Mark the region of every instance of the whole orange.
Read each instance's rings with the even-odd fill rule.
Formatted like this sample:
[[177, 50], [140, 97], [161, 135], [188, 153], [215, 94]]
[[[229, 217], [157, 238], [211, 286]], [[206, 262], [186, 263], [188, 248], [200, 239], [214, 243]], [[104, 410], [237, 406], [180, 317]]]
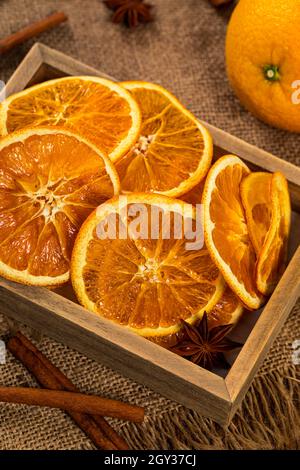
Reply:
[[235, 92], [244, 106], [260, 119], [274, 126], [291, 131], [300, 132], [300, 0], [240, 0], [232, 15], [228, 28], [226, 43], [226, 56], [228, 77]]

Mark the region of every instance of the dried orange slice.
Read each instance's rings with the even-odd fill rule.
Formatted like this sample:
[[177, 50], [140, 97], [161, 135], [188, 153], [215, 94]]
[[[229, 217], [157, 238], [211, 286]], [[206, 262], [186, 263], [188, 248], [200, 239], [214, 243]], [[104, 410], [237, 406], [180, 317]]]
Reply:
[[222, 297], [208, 314], [208, 321], [209, 329], [219, 325], [236, 324], [239, 320], [244, 310], [243, 305], [239, 299], [227, 285], [225, 292]]
[[132, 82], [123, 82], [122, 86], [129, 90], [139, 105], [142, 115], [142, 125], [138, 141], [130, 153], [118, 162], [117, 169], [120, 177], [122, 190], [126, 192], [142, 191], [160, 193], [174, 198], [187, 192], [203, 179], [206, 175], [211, 163], [213, 149], [212, 140], [208, 131], [175, 97], [162, 87], [151, 83], [134, 81]]
[[[181, 201], [162, 196], [142, 193], [119, 196], [107, 202], [94, 211], [83, 225], [75, 242], [71, 265], [71, 276], [74, 289], [81, 304], [91, 311], [128, 328], [146, 337], [170, 335], [180, 329], [182, 318], [191, 323], [201, 316], [205, 310], [210, 310], [220, 298], [224, 291], [225, 286], [223, 278], [213, 262], [206, 248], [186, 245], [195, 241], [198, 234], [195, 225], [195, 212], [192, 206]], [[107, 237], [99, 237], [99, 227], [107, 227], [112, 223]], [[194, 236], [185, 236], [182, 227], [190, 227], [194, 232]], [[133, 227], [143, 227], [143, 236], [138, 235]], [[113, 230], [114, 223], [117, 229]]]
[[281, 277], [286, 267], [288, 250], [288, 242], [290, 230], [291, 216], [291, 209], [290, 200], [287, 182], [285, 178], [281, 173], [277, 172], [272, 175], [271, 194], [272, 216], [269, 230], [268, 231], [257, 262], [257, 286], [259, 291], [266, 295], [272, 293]]
[[51, 286], [59, 285], [69, 280], [69, 269], [71, 253], [76, 235], [82, 223], [93, 209], [119, 191], [119, 182], [117, 174], [110, 160], [94, 146], [78, 135], [62, 129], [36, 127], [13, 133], [1, 139], [0, 144], [0, 275], [9, 279], [27, 284]]
[[241, 193], [241, 197], [246, 216], [247, 223], [249, 234], [257, 256], [259, 257], [267, 234], [270, 228], [272, 215], [272, 198], [271, 194], [272, 178], [272, 174], [264, 172], [259, 172], [248, 175], [242, 182], [240, 187]]
[[110, 156], [111, 160], [115, 161], [127, 152], [135, 142], [139, 134], [141, 122], [139, 107], [130, 93], [116, 83], [106, 79], [95, 77], [66, 77], [48, 81], [24, 90], [7, 98], [0, 106], [0, 135], [5, 135], [11, 132], [27, 127], [50, 125], [64, 127], [81, 134]]
[[202, 200], [204, 208], [204, 229], [206, 245], [213, 259], [223, 275], [228, 285], [248, 308], [256, 309], [262, 304], [262, 297], [257, 291], [255, 279], [256, 255], [250, 238], [240, 194], [240, 183], [250, 172], [247, 166], [237, 157], [233, 155], [229, 155], [220, 158], [212, 167], [206, 179]]

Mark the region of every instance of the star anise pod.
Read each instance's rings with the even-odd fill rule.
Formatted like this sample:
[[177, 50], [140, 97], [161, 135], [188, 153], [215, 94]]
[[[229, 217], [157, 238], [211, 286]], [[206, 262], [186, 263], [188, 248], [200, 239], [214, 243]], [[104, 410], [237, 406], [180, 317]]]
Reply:
[[151, 11], [152, 5], [145, 3], [144, 4], [144, 0], [103, 0], [107, 7], [114, 11], [112, 18], [113, 23], [124, 23], [131, 28], [136, 27], [140, 23], [152, 22], [153, 18]]
[[208, 329], [208, 321], [206, 311], [201, 320], [197, 323], [192, 325], [182, 320], [182, 329], [178, 335], [178, 343], [170, 349], [177, 354], [188, 359], [194, 363], [206, 369], [210, 370], [214, 367], [223, 367], [228, 368], [229, 366], [225, 358], [223, 353], [242, 346], [242, 344], [233, 341], [226, 337], [232, 329], [234, 325], [230, 324], [213, 327], [212, 329]]

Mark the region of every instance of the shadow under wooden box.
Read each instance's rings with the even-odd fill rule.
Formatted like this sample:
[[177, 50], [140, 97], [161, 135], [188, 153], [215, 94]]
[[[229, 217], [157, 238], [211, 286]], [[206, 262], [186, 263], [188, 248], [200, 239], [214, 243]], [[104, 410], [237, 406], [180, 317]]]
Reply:
[[[232, 366], [226, 375], [224, 371], [210, 372], [143, 338], [118, 325], [87, 311], [77, 303], [70, 289], [55, 292], [44, 288], [25, 286], [0, 278], [0, 308], [2, 313], [15, 320], [31, 327], [63, 343], [168, 397], [211, 418], [222, 425], [228, 424], [239, 406], [253, 379], [256, 372], [269, 350], [271, 345], [298, 298], [300, 291], [300, 169], [207, 123], [204, 123], [213, 136], [215, 149], [215, 159], [229, 153], [238, 155], [254, 170], [274, 172], [281, 171], [286, 177], [289, 183], [293, 211], [292, 238], [289, 263], [285, 272], [265, 307], [258, 312], [246, 313], [241, 322], [234, 332], [235, 339], [243, 340], [244, 344], [237, 356], [232, 358]], [[7, 95], [20, 91], [29, 86], [54, 78], [71, 75], [92, 75], [113, 78], [64, 54], [37, 43], [33, 47], [10, 79], [6, 87]]]

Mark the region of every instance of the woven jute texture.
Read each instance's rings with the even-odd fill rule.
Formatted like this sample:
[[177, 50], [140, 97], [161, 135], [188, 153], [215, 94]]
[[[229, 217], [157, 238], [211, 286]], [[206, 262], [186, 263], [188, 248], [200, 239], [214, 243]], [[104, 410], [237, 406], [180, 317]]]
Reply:
[[[69, 16], [70, 22], [40, 36], [41, 42], [65, 52], [86, 63], [122, 80], [142, 79], [159, 83], [173, 91], [191, 111], [203, 119], [280, 157], [296, 164], [300, 163], [300, 136], [273, 129], [258, 121], [242, 108], [230, 89], [226, 77], [224, 59], [224, 40], [230, 9], [226, 8], [217, 11], [205, 0], [149, 0], [155, 7], [155, 22], [132, 31], [112, 24], [109, 20], [111, 13], [99, 0], [62, 0], [10, 0], [0, 2], [0, 35], [4, 36], [56, 10], [64, 10]], [[127, 438], [134, 449], [294, 449], [300, 447], [299, 390], [296, 367], [292, 363], [292, 345], [294, 340], [300, 338], [299, 302], [295, 307], [254, 381], [240, 409], [227, 429], [223, 429], [211, 421], [173, 402], [66, 347], [45, 337], [39, 346], [47, 356], [71, 378], [80, 390], [120, 399], [145, 406], [148, 411], [144, 425], [133, 425], [113, 421], [113, 425]], [[93, 445], [63, 412], [41, 408], [0, 404], [0, 449], [92, 449]], [[0, 385], [35, 386], [35, 381], [19, 362], [8, 355], [6, 365], [0, 365]], [[34, 42], [30, 41], [0, 59], [0, 80], [7, 80]], [[0, 338], [5, 339], [8, 333], [6, 321], [0, 315]]]

